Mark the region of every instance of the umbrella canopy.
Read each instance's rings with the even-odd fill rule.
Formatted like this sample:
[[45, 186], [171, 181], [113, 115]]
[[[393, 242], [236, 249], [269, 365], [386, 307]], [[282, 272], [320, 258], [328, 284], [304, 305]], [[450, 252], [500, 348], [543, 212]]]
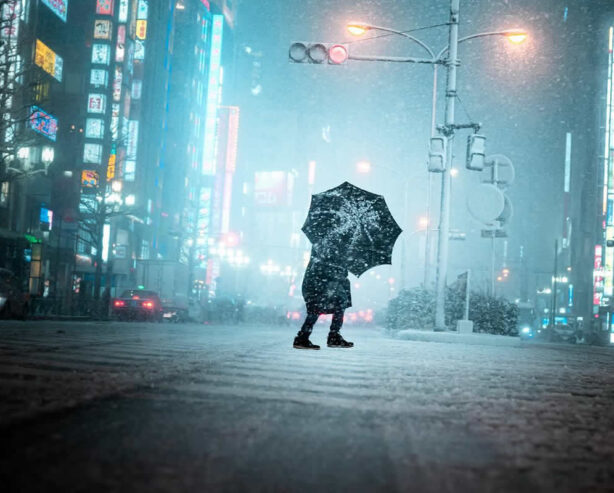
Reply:
[[355, 186], [347, 181], [336, 187], [321, 193], [312, 195], [310, 208], [302, 230], [313, 245], [318, 247], [318, 254], [327, 256], [329, 261], [347, 267], [348, 271], [358, 276], [374, 266], [390, 263], [394, 244], [402, 231], [390, 212], [383, 196], [375, 194]]

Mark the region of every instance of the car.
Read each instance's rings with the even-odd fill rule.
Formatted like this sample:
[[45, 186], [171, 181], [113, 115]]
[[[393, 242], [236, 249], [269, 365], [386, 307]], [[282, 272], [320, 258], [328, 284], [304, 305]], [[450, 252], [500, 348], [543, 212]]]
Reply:
[[129, 289], [122, 292], [120, 296], [112, 300], [111, 307], [111, 316], [119, 320], [145, 320], [161, 322], [163, 319], [163, 309], [161, 301], [157, 292], [149, 290], [137, 289]]
[[17, 318], [22, 320], [26, 320], [29, 310], [29, 294], [23, 288], [22, 284], [12, 271], [0, 267], [0, 318]]
[[163, 299], [162, 302], [163, 318], [171, 322], [180, 323], [184, 323], [190, 320], [189, 311], [189, 302], [181, 297], [177, 296], [169, 299]]

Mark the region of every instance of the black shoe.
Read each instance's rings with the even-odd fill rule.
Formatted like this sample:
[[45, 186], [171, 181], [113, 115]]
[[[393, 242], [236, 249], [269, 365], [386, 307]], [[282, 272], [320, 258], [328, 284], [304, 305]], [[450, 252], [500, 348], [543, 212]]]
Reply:
[[353, 342], [345, 341], [342, 336], [338, 333], [329, 333], [327, 340], [327, 346], [335, 348], [350, 348], [354, 346]]
[[320, 346], [312, 344], [308, 337], [302, 336], [296, 336], [294, 340], [293, 347], [297, 349], [306, 349], [319, 350]]

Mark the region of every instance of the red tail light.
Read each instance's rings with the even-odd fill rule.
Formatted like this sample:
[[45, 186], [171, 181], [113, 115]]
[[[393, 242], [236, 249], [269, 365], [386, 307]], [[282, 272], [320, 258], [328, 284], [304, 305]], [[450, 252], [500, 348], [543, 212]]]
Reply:
[[155, 304], [153, 301], [144, 301], [143, 304], [144, 307], [149, 309], [153, 309]]
[[116, 307], [120, 307], [125, 306], [125, 302], [122, 300], [115, 300], [114, 302], [114, 306]]

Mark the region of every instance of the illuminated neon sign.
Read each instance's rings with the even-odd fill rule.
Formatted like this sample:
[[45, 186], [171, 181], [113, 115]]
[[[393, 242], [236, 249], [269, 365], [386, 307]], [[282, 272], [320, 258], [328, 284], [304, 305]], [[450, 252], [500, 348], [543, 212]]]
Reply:
[[45, 5], [52, 11], [61, 19], [66, 22], [67, 18], [68, 0], [41, 0], [44, 5]]
[[205, 175], [213, 175], [216, 173], [215, 157], [215, 144], [217, 128], [217, 116], [219, 104], [219, 95], [221, 72], [221, 55], [223, 31], [223, 21], [224, 17], [221, 15], [214, 15], [213, 19], [212, 40], [211, 45], [208, 89], [206, 105], [204, 146], [202, 172]]
[[102, 15], [113, 15], [114, 1], [115, 0], [97, 0], [96, 9], [96, 13]]
[[35, 64], [51, 75], [60, 82], [62, 81], [63, 63], [63, 59], [41, 41], [37, 39], [35, 51]]
[[29, 121], [30, 128], [36, 132], [48, 138], [53, 141], [56, 141], [58, 120], [51, 115], [36, 106], [32, 106]]

